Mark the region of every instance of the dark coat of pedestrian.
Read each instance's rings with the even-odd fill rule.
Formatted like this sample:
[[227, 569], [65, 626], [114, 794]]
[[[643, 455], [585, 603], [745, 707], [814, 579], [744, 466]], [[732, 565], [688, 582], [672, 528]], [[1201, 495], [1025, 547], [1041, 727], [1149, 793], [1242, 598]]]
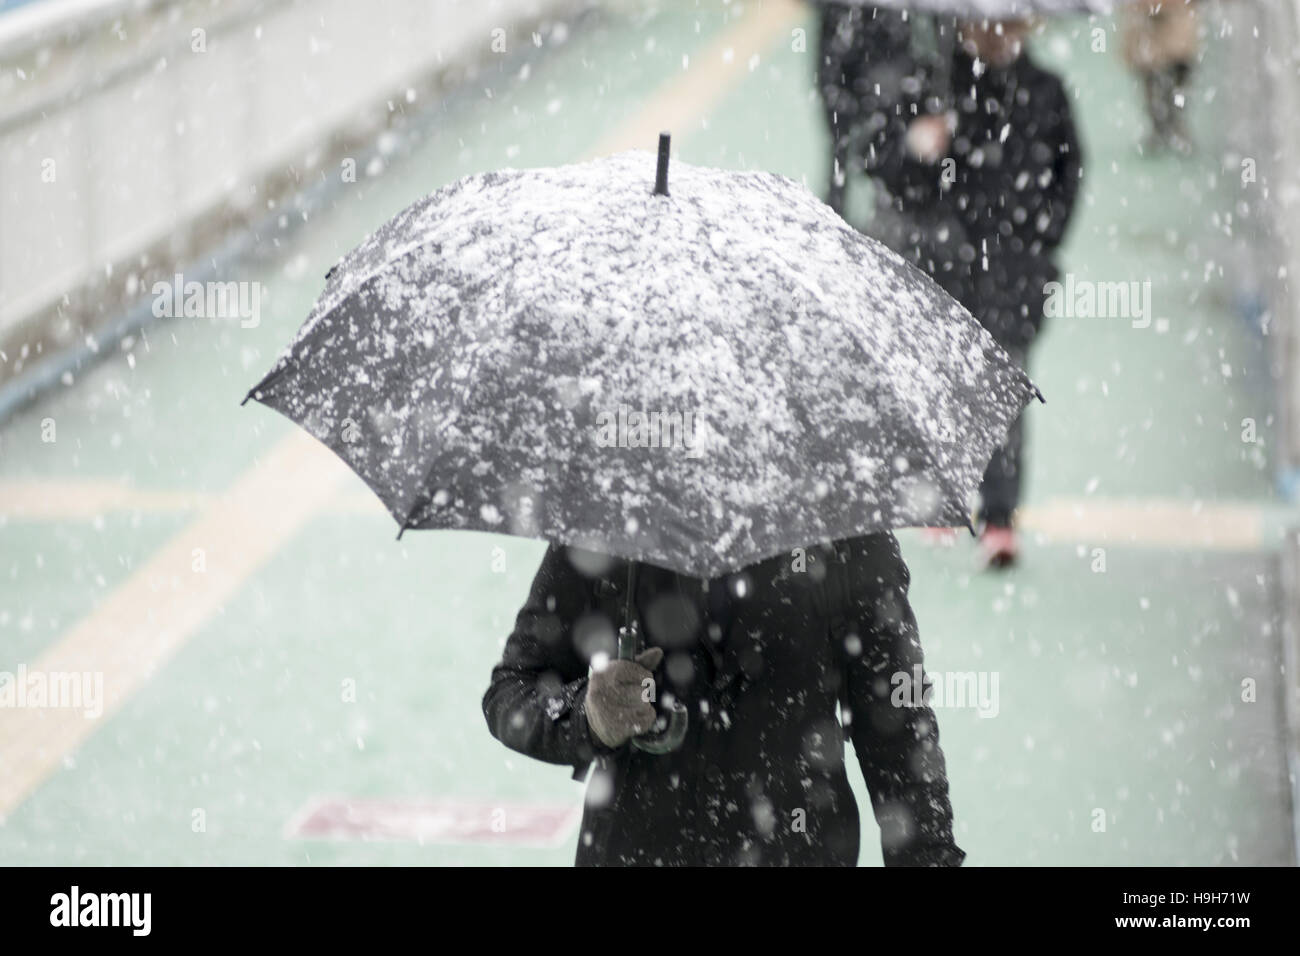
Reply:
[[931, 162], [910, 154], [903, 130], [888, 138], [888, 147], [877, 150], [870, 171], [888, 186], [896, 210], [913, 228], [907, 250], [911, 258], [965, 305], [1004, 348], [1024, 352], [1041, 327], [1046, 285], [1060, 276], [1053, 257], [1066, 232], [1080, 187], [1082, 154], [1067, 92], [1057, 75], [1038, 66], [1026, 52], [1004, 67], [982, 62], [960, 47], [954, 52], [951, 76], [955, 125], [945, 153]]
[[966, 855], [954, 843], [948, 785], [935, 714], [922, 693], [922, 653], [908, 595], [909, 574], [894, 536], [885, 532], [776, 557], [710, 583], [641, 564], [634, 604], [653, 658], [659, 694], [686, 704], [691, 719], [683, 746], [668, 754], [648, 754], [628, 745], [607, 748], [588, 726], [589, 665], [597, 655], [614, 656], [614, 621], [625, 597], [627, 564], [613, 561], [595, 574], [583, 553], [552, 545], [546, 554], [482, 703], [491, 733], [510, 748], [545, 762], [572, 766], [580, 778], [594, 764], [577, 850], [577, 865], [856, 865], [859, 852], [859, 813], [844, 767], [844, 741], [851, 738], [867, 783], [887, 865], [959, 865]]

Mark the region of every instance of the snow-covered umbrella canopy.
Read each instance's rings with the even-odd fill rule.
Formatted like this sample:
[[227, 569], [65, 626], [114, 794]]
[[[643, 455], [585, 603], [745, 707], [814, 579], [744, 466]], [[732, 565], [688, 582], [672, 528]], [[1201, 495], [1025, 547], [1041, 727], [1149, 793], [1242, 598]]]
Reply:
[[724, 171], [674, 163], [667, 195], [654, 193], [655, 156], [631, 152], [570, 167], [495, 172], [464, 178], [420, 200], [382, 227], [332, 269], [323, 294], [290, 346], [250, 396], [284, 413], [338, 453], [381, 498], [402, 528], [469, 528], [543, 538], [709, 578], [802, 545], [910, 525], [963, 525], [987, 459], [1036, 389], [969, 314], [927, 277], [845, 223], [798, 182], [770, 173]]

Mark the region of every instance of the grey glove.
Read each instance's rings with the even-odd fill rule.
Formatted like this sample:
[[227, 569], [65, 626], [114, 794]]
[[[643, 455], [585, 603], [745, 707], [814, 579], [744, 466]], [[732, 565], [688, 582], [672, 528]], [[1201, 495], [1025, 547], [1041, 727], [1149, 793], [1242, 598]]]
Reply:
[[656, 718], [656, 711], [652, 702], [644, 700], [644, 680], [653, 680], [652, 671], [662, 662], [663, 650], [654, 646], [640, 653], [633, 661], [611, 660], [604, 669], [591, 675], [586, 692], [585, 710], [588, 726], [592, 734], [607, 747], [616, 749], [632, 737], [650, 730]]

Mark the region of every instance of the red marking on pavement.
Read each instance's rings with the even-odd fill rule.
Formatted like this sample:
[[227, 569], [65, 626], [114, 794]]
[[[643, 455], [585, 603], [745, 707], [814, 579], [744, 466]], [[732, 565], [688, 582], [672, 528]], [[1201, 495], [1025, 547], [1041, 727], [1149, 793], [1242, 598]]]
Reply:
[[405, 841], [437, 844], [500, 845], [551, 848], [563, 845], [581, 817], [580, 804], [522, 804], [406, 799], [360, 798], [319, 798], [300, 811], [285, 828], [286, 838], [352, 840]]

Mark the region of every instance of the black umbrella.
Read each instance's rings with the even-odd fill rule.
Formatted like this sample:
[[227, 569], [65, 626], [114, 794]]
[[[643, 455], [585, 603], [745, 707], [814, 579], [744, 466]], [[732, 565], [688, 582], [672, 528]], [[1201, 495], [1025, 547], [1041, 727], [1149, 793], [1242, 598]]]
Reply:
[[711, 578], [798, 545], [910, 525], [968, 522], [968, 502], [989, 456], [1035, 388], [970, 315], [921, 272], [842, 222], [802, 186], [781, 176], [676, 166], [671, 196], [651, 192], [652, 157], [629, 153], [572, 167], [488, 173], [463, 179], [410, 206], [331, 269], [324, 293], [289, 348], [248, 396], [277, 409], [328, 445], [368, 483], [403, 528], [472, 528], [554, 540]]
[[666, 137], [658, 160], [639, 151], [563, 168], [493, 172], [462, 179], [411, 205], [331, 269], [324, 292], [292, 343], [249, 396], [287, 415], [341, 456], [379, 496], [401, 528], [475, 529], [541, 538], [709, 578], [811, 543], [913, 525], [969, 525], [970, 502], [988, 460], [1036, 388], [970, 315], [926, 276], [849, 226], [801, 185], [782, 176], [675, 165], [668, 190]]

